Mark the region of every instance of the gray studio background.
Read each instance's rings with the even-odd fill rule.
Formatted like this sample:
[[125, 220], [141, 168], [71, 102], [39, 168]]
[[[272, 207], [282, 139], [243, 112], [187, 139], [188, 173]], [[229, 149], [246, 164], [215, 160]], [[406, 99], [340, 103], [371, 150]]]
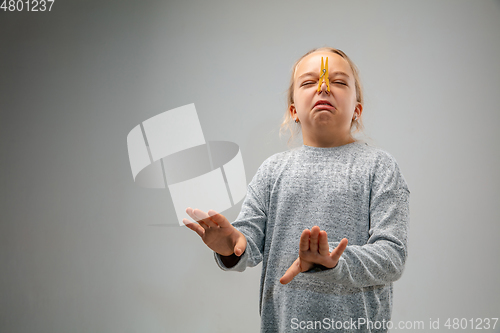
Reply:
[[[234, 141], [241, 147], [248, 182], [264, 159], [287, 148], [286, 139], [277, 135], [286, 104], [286, 91], [293, 62], [312, 47], [328, 45], [343, 49], [359, 67], [367, 98], [364, 109], [365, 135], [360, 137], [392, 154], [397, 160], [411, 190], [411, 217], [410, 254], [403, 277], [395, 283], [393, 322], [441, 320], [441, 331], [446, 318], [488, 318], [500, 316], [499, 218], [500, 120], [500, 1], [276, 1], [271, 3], [231, 1], [60, 1], [55, 2], [50, 13], [0, 12], [0, 145], [1, 149], [0, 294], [0, 332], [257, 332], [260, 325], [258, 309], [260, 265], [243, 273], [223, 272], [216, 266], [212, 254], [192, 231], [178, 225], [168, 191], [139, 188], [133, 181], [127, 153], [126, 134], [140, 122], [172, 108], [195, 103], [206, 140]], [[236, 218], [240, 204], [225, 215], [230, 219]]]

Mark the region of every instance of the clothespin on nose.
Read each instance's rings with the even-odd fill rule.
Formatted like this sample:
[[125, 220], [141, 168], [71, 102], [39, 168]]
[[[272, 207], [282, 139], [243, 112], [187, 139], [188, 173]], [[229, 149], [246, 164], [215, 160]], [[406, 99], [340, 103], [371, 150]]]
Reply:
[[322, 56], [321, 61], [321, 69], [319, 74], [320, 78], [319, 76], [318, 88], [317, 91], [320, 92], [322, 88], [322, 83], [325, 82], [327, 87], [327, 91], [330, 92], [329, 80], [328, 61], [328, 57], [326, 57], [326, 60], [324, 65], [323, 58]]

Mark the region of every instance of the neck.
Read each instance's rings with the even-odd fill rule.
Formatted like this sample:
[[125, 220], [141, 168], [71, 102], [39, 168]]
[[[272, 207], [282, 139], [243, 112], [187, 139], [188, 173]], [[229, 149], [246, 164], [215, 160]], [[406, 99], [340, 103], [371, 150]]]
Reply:
[[303, 130], [302, 135], [302, 140], [306, 146], [325, 148], [342, 146], [356, 141], [352, 136], [350, 132], [343, 135], [332, 135], [332, 132], [330, 131], [321, 135], [317, 132], [313, 135], [306, 135]]
[[339, 138], [308, 138], [303, 135], [303, 139], [304, 145], [315, 147], [327, 148], [330, 147], [336, 147], [355, 142], [356, 140], [351, 136]]

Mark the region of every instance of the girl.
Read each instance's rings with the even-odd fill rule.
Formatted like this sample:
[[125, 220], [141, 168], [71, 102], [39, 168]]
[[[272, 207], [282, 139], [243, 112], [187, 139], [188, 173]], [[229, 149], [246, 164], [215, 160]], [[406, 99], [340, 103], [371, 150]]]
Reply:
[[198, 223], [184, 219], [184, 223], [199, 235], [208, 247], [214, 251], [217, 263], [224, 270], [242, 270], [262, 262], [260, 302], [261, 332], [288, 332], [296, 330], [358, 332], [386, 332], [391, 324], [393, 282], [401, 276], [407, 256], [407, 233], [409, 218], [409, 192], [407, 184], [394, 158], [384, 151], [353, 139], [352, 130], [361, 126], [363, 99], [357, 69], [344, 52], [331, 48], [321, 48], [310, 51], [298, 60], [294, 67], [288, 94], [288, 106], [284, 123], [285, 128], [293, 121], [302, 131], [303, 146], [273, 155], [264, 161], [248, 186], [247, 194], [238, 217], [231, 225], [223, 215], [211, 210], [206, 213], [196, 209], [187, 208], [186, 212]]

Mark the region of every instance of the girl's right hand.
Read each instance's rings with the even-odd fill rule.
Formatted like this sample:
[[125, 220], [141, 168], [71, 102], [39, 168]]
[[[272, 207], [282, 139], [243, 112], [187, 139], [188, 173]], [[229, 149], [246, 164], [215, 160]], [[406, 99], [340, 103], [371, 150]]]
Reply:
[[240, 257], [246, 249], [247, 242], [244, 235], [230, 224], [227, 218], [213, 210], [210, 210], [206, 213], [198, 209], [193, 209], [188, 207], [185, 212], [198, 223], [195, 223], [187, 219], [183, 219], [183, 223], [189, 228], [198, 234], [206, 245], [215, 252], [223, 256], [230, 256], [233, 254]]

